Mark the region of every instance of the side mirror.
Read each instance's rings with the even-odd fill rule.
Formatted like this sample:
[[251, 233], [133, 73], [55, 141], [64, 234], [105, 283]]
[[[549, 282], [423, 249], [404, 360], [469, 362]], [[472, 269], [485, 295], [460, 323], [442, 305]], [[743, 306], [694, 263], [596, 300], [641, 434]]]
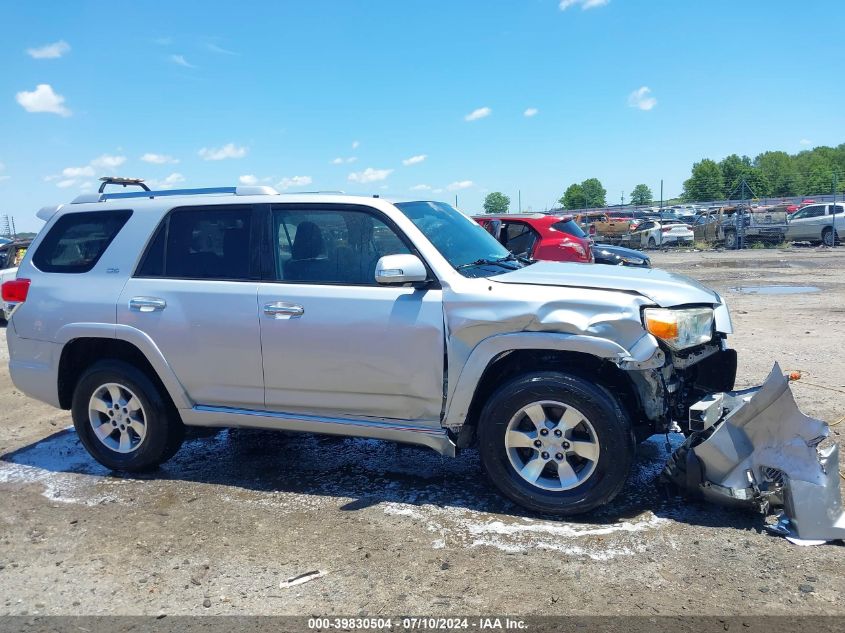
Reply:
[[399, 285], [423, 282], [428, 279], [428, 274], [424, 264], [417, 256], [409, 254], [397, 254], [380, 257], [376, 266], [375, 279], [378, 284], [387, 285]]

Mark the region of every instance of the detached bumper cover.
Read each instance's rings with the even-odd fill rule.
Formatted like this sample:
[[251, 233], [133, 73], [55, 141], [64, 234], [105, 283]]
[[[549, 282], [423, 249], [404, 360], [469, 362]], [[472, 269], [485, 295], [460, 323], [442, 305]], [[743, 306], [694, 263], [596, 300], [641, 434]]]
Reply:
[[845, 524], [839, 482], [839, 448], [828, 438], [829, 428], [825, 422], [806, 416], [798, 409], [788, 383], [777, 364], [762, 386], [744, 391], [713, 394], [690, 408], [690, 427], [693, 432], [671, 458], [663, 475], [677, 485], [718, 503], [752, 507], [765, 514], [774, 511], [781, 517], [773, 530], [788, 537], [804, 540], [830, 540], [845, 539]]

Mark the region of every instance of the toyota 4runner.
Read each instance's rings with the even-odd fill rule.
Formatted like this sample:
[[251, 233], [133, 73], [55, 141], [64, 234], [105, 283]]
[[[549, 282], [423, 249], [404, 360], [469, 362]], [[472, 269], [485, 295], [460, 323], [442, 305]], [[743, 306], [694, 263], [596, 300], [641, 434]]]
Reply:
[[[588, 511], [612, 499], [624, 485], [639, 440], [671, 430], [714, 432], [723, 414], [749, 400], [732, 394], [737, 356], [726, 344], [732, 321], [720, 295], [693, 280], [659, 270], [520, 260], [471, 219], [441, 201], [392, 202], [374, 197], [321, 194], [281, 195], [267, 187], [103, 193], [99, 192], [38, 213], [47, 223], [30, 247], [14, 281], [3, 285], [3, 297], [12, 308], [7, 332], [12, 380], [26, 394], [71, 412], [80, 441], [97, 461], [111, 469], [133, 471], [153, 468], [177, 453], [187, 426], [262, 428], [369, 437], [427, 446], [447, 456], [475, 444], [492, 483], [514, 502], [537, 512], [565, 515]], [[690, 428], [689, 408], [715, 393], [734, 398], [695, 412], [697, 428]], [[686, 466], [705, 437], [697, 436], [684, 461]], [[695, 485], [713, 484], [703, 474]]]

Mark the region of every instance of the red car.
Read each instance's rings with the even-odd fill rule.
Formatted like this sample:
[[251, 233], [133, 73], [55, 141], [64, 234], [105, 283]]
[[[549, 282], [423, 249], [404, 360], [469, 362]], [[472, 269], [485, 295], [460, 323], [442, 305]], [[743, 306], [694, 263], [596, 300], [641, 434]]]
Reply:
[[535, 214], [525, 215], [506, 214], [508, 215], [486, 215], [473, 217], [477, 222], [495, 237], [515, 255], [537, 260], [590, 263], [594, 261], [591, 240], [574, 221], [571, 216]]

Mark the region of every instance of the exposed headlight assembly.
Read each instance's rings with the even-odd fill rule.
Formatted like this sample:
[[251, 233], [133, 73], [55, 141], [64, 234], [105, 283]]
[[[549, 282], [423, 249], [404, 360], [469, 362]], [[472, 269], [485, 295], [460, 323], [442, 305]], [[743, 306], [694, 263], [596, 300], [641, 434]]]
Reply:
[[714, 312], [712, 308], [688, 308], [682, 309], [648, 308], [643, 311], [643, 319], [646, 330], [659, 339], [663, 341], [673, 350], [681, 350], [696, 346], [710, 341], [713, 333]]

